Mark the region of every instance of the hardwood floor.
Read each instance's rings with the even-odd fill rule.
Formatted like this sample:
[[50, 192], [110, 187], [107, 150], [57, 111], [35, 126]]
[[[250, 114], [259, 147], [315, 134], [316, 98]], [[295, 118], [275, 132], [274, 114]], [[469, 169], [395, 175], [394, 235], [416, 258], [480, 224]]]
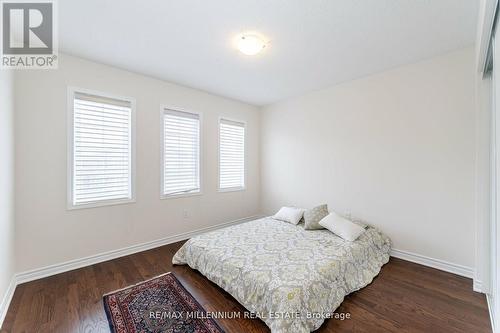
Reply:
[[[1, 332], [17, 333], [22, 332], [110, 332], [102, 303], [102, 295], [172, 270], [184, 286], [208, 311], [243, 311], [243, 307], [228, 294], [197, 272], [186, 266], [172, 266], [171, 258], [183, 242], [162, 247], [20, 285], [16, 290]], [[339, 308], [337, 313], [350, 313], [351, 319], [340, 320], [328, 319], [317, 332], [440, 332], [471, 332], [476, 333], [491, 332], [487, 306], [484, 295], [472, 291], [472, 280], [398, 259], [392, 258], [373, 283], [363, 289], [348, 296]], [[227, 332], [269, 332], [267, 326], [259, 320], [241, 319], [217, 320]]]

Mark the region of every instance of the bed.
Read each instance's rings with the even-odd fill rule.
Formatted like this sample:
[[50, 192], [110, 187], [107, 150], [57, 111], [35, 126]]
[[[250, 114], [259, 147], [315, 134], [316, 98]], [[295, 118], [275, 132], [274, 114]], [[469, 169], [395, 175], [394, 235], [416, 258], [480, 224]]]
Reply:
[[345, 241], [327, 230], [305, 230], [301, 224], [295, 225], [266, 217], [193, 237], [182, 246], [173, 258], [173, 264], [181, 265], [186, 264], [200, 272], [230, 294], [249, 311], [266, 323], [273, 333], [297, 333], [314, 331], [319, 328], [325, 319], [329, 318], [347, 295], [368, 285], [389, 259], [391, 244], [390, 239], [374, 227], [364, 225], [366, 231], [354, 242]]

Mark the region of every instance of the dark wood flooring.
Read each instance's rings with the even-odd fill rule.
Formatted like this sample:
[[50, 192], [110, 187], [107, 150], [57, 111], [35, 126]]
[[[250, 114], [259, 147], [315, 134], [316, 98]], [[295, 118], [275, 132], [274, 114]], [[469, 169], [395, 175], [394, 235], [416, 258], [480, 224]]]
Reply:
[[[186, 266], [172, 266], [171, 259], [182, 242], [147, 251], [20, 285], [17, 288], [1, 331], [11, 333], [30, 332], [110, 332], [102, 303], [102, 295], [172, 270], [181, 282], [207, 311], [244, 311], [242, 307], [228, 294], [197, 272]], [[472, 291], [472, 280], [398, 259], [392, 258], [370, 285], [348, 296], [336, 312], [350, 313], [351, 319], [342, 320], [328, 319], [317, 332], [434, 332], [438, 333], [453, 332], [469, 332], [474, 333], [491, 332], [487, 306], [484, 295]], [[269, 332], [267, 326], [259, 319], [218, 319], [219, 324], [228, 332]]]

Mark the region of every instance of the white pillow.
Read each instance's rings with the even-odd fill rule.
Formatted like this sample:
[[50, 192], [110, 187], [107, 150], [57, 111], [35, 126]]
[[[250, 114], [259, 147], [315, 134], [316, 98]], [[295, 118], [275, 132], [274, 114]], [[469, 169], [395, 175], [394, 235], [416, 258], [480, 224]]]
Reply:
[[332, 212], [322, 219], [319, 224], [327, 229], [333, 233], [348, 241], [353, 241], [357, 239], [357, 238], [366, 230], [359, 225], [351, 221], [346, 219], [334, 212]]
[[291, 223], [296, 225], [302, 218], [305, 210], [301, 208], [293, 207], [282, 207], [273, 217], [274, 219], [283, 221]]

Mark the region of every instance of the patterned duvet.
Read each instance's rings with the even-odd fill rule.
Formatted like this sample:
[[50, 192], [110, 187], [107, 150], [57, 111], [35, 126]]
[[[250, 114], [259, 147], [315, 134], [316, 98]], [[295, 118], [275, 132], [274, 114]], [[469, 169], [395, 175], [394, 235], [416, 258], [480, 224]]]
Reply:
[[354, 242], [347, 242], [327, 230], [304, 230], [302, 225], [294, 225], [269, 218], [263, 218], [194, 237], [185, 243], [174, 256], [173, 264], [186, 264], [197, 270], [229, 293], [248, 310], [264, 321], [270, 328], [273, 333], [291, 333], [308, 332], [318, 329], [326, 318], [330, 316], [341, 303], [346, 295], [369, 284], [389, 258], [391, 243], [389, 238], [373, 227], [367, 227], [365, 232]]

